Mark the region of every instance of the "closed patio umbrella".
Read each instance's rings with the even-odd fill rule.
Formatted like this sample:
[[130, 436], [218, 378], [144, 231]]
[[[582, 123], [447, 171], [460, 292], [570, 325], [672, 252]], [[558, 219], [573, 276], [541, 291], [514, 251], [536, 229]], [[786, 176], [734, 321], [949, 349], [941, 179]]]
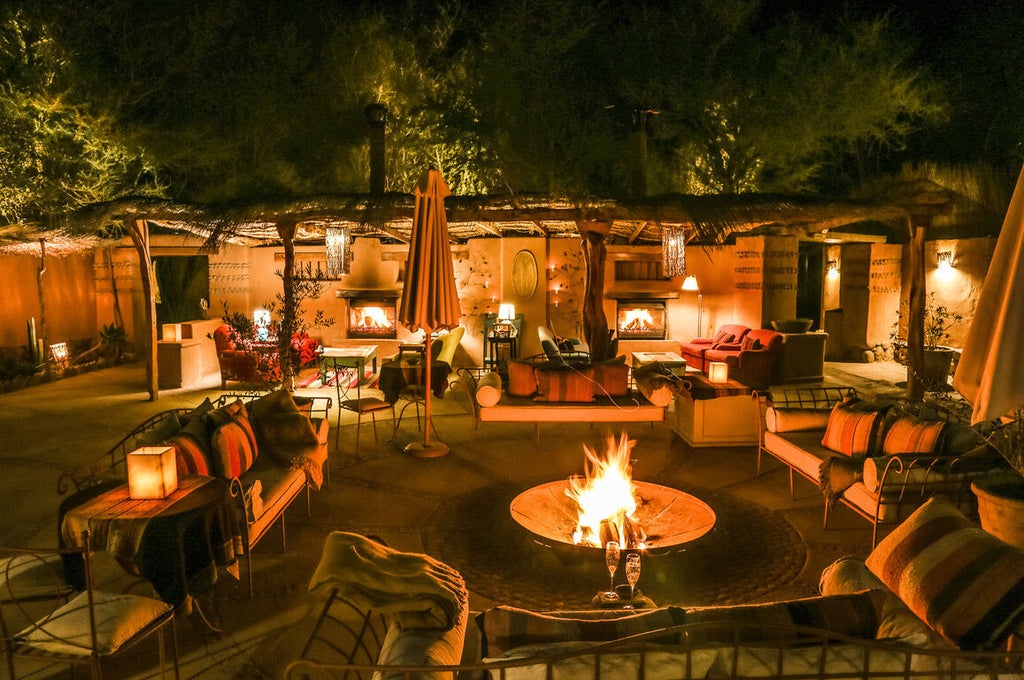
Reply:
[[452, 262], [444, 199], [451, 194], [441, 173], [435, 169], [429, 169], [422, 174], [416, 187], [410, 251], [398, 320], [412, 331], [425, 330], [425, 348], [424, 395], [425, 415], [424, 442], [412, 442], [405, 449], [407, 453], [423, 457], [445, 456], [449, 449], [443, 442], [430, 442], [431, 422], [431, 391], [429, 382], [431, 374], [431, 335], [433, 331], [457, 326], [461, 315]]
[[1024, 407], [1024, 380], [1020, 380], [1021, 366], [1024, 362], [1024, 169], [1021, 170], [982, 288], [966, 342], [953, 379], [953, 387], [973, 405], [972, 423], [1005, 415], [1014, 409]]

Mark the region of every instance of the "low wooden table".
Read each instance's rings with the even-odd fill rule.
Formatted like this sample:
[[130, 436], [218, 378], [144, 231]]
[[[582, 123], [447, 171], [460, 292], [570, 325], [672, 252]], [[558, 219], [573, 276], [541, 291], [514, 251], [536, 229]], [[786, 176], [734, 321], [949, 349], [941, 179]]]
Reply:
[[640, 367], [651, 363], [658, 362], [665, 366], [672, 373], [681, 377], [685, 374], [687, 369], [685, 359], [676, 353], [670, 352], [632, 352], [632, 366], [634, 370]]
[[[328, 380], [327, 371], [332, 368], [336, 371], [339, 367], [344, 368], [354, 368], [357, 372], [357, 379], [360, 384], [365, 381], [365, 367], [368, 361], [372, 363], [373, 374], [376, 374], [378, 369], [377, 360], [377, 345], [360, 345], [345, 347], [322, 347], [320, 352], [321, 384], [326, 384]], [[342, 391], [347, 394], [347, 385]]]
[[758, 419], [760, 415], [759, 400], [752, 396], [752, 388], [733, 380], [722, 383], [711, 383], [704, 374], [688, 373], [684, 380], [690, 384], [690, 393], [675, 398], [672, 428], [686, 443], [694, 447], [740, 445], [756, 445], [758, 441]]

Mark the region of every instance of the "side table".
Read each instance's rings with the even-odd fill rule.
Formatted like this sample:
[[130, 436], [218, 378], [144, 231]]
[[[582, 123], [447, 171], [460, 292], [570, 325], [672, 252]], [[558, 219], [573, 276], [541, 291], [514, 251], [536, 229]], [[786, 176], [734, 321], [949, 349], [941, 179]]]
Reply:
[[509, 361], [517, 357], [517, 336], [492, 336], [487, 337], [488, 349], [488, 355], [484, 359], [485, 368], [489, 368], [498, 372], [502, 377], [507, 379], [507, 365]]

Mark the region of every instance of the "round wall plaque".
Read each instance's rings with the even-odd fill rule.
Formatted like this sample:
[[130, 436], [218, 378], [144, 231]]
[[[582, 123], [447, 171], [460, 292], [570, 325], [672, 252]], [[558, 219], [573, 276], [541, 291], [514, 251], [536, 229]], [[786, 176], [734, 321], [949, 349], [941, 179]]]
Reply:
[[524, 249], [519, 251], [514, 257], [512, 263], [512, 286], [519, 299], [524, 300], [531, 298], [536, 291], [538, 280], [538, 271], [536, 258], [532, 252]]

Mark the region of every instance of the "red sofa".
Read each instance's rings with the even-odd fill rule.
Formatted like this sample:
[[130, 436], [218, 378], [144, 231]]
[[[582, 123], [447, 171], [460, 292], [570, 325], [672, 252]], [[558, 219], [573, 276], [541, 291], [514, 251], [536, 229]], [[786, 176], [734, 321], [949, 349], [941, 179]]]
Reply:
[[725, 362], [728, 366], [729, 378], [740, 382], [752, 388], [764, 388], [769, 385], [775, 361], [782, 348], [783, 340], [782, 334], [768, 329], [753, 329], [743, 336], [738, 349], [732, 349], [731, 344], [707, 350], [704, 356], [706, 362]]
[[708, 366], [705, 356], [708, 351], [713, 349], [726, 351], [730, 350], [736, 352], [740, 351], [742, 339], [751, 331], [748, 327], [737, 324], [723, 324], [719, 329], [714, 338], [695, 338], [687, 343], [680, 343], [680, 356], [686, 360], [687, 366], [698, 369], [706, 373]]

